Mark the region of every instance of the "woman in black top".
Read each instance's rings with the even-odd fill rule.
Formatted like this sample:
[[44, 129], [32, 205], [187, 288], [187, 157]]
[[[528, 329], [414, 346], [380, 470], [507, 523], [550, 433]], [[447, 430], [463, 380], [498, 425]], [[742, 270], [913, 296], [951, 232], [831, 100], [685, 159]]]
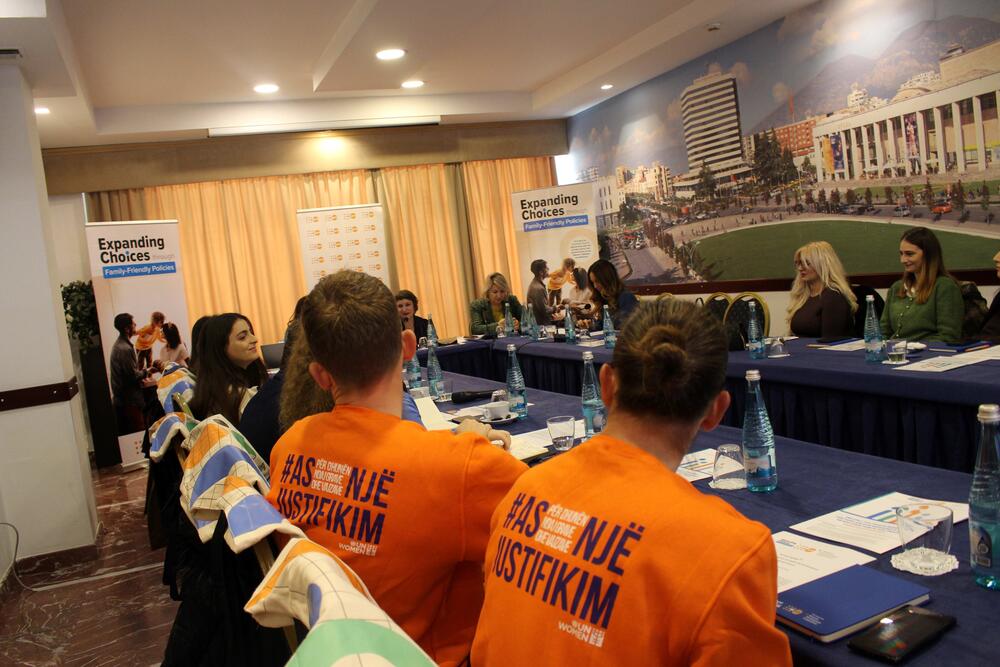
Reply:
[[787, 318], [791, 332], [798, 336], [831, 339], [851, 337], [854, 326], [854, 313], [859, 306], [848, 282], [841, 262], [830, 244], [824, 241], [807, 243], [797, 250], [794, 256], [796, 275], [792, 288]]
[[400, 290], [395, 296], [397, 309], [400, 317], [403, 329], [408, 329], [413, 331], [415, 336], [418, 341], [422, 338], [426, 339], [428, 328], [428, 320], [416, 315], [419, 303], [416, 295], [412, 292], [408, 290]]

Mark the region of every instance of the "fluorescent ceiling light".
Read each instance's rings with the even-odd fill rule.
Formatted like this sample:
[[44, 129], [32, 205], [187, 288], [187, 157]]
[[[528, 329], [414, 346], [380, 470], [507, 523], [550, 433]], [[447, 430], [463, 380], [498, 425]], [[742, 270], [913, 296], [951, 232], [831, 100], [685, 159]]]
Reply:
[[601, 85], [600, 88], [602, 90], [609, 90], [613, 88], [613, 84], [606, 83], [606, 84]]
[[422, 80], [407, 80], [409, 81], [404, 81], [401, 85], [402, 88], [411, 89], [419, 88], [425, 85]]
[[420, 125], [432, 125], [440, 123], [440, 116], [409, 116], [403, 117], [371, 118], [321, 121], [294, 123], [268, 124], [252, 126], [240, 126], [213, 128], [207, 129], [210, 137], [274, 133], [282, 133], [327, 130]]
[[47, 107], [41, 106], [36, 106], [34, 109], [36, 115], [49, 115], [51, 110]]
[[406, 53], [403, 49], [395, 48], [381, 50], [376, 53], [376, 57], [381, 60], [396, 60], [402, 58]]
[[260, 94], [271, 94], [276, 92], [279, 90], [279, 86], [273, 83], [265, 83], [254, 86], [254, 91]]

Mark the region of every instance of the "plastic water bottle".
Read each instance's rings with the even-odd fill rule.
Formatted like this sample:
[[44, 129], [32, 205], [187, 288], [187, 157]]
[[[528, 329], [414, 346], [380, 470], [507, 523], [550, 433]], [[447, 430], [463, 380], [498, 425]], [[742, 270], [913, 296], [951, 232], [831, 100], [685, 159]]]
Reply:
[[866, 356], [866, 362], [879, 363], [884, 360], [885, 356], [880, 323], [877, 317], [873, 295], [866, 295], [866, 311], [864, 331], [864, 336]]
[[608, 349], [614, 349], [616, 342], [616, 334], [613, 321], [607, 304], [603, 305], [603, 321], [604, 347]]
[[979, 405], [978, 418], [981, 425], [977, 457], [969, 499], [969, 519], [971, 566], [976, 583], [990, 590], [1000, 590], [1000, 406], [993, 404]]
[[411, 390], [422, 386], [423, 382], [419, 361], [416, 354], [408, 361], [405, 363], [406, 377], [408, 386]]
[[503, 332], [503, 336], [506, 337], [512, 336], [514, 331], [513, 322], [513, 318], [512, 316], [509, 302], [505, 302], [504, 313]]
[[428, 319], [427, 333], [426, 338], [428, 347], [432, 347], [438, 345], [438, 338], [431, 314], [428, 314]]
[[589, 438], [603, 430], [606, 418], [606, 409], [601, 398], [601, 391], [593, 360], [593, 353], [586, 350], [583, 354], [584, 369], [583, 374], [582, 399], [582, 409], [585, 427], [585, 437]]
[[757, 317], [756, 302], [751, 300], [748, 303], [750, 311], [748, 325], [748, 348], [751, 359], [763, 359], [766, 355], [765, 345], [759, 323]]
[[506, 381], [506, 387], [510, 411], [520, 420], [526, 419], [528, 415], [526, 395], [526, 386], [516, 355], [516, 346], [512, 344], [507, 344], [508, 359]]
[[567, 306], [564, 318], [565, 340], [568, 343], [576, 343], [576, 331], [570, 311]]
[[538, 340], [539, 336], [539, 326], [533, 312], [533, 308], [529, 302], [529, 304], [524, 314], [524, 323], [521, 328], [523, 333], [525, 333], [533, 340]]
[[435, 351], [437, 347], [429, 345], [427, 359], [427, 376], [430, 394], [434, 398], [438, 398], [442, 377], [442, 369]]
[[760, 370], [746, 370], [747, 385], [744, 420], [742, 432], [742, 445], [747, 474], [747, 488], [753, 492], [769, 492], [777, 489], [777, 475], [774, 437], [766, 407], [764, 403], [760, 386]]

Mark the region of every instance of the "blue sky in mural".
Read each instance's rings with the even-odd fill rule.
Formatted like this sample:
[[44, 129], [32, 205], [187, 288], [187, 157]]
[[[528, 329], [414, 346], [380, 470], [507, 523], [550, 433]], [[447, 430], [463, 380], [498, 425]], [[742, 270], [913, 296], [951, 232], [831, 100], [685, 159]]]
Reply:
[[791, 122], [789, 98], [793, 101], [796, 120], [841, 109], [854, 82], [867, 88], [871, 94], [891, 99], [899, 85], [917, 73], [937, 68], [937, 57], [953, 41], [971, 48], [1000, 39], [1000, 3], [995, 0], [829, 0], [809, 7], [572, 117], [569, 122], [570, 151], [577, 171], [596, 166], [600, 175], [611, 175], [617, 165], [633, 166], [660, 161], [678, 175], [688, 170], [680, 116], [680, 98], [684, 88], [709, 71], [731, 72], [737, 79], [743, 135]]

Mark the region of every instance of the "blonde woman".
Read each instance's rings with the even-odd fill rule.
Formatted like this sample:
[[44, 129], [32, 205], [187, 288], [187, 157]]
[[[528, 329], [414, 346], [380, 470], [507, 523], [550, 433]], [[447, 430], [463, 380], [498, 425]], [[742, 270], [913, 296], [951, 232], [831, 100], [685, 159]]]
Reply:
[[505, 276], [500, 273], [492, 273], [487, 277], [484, 297], [471, 302], [469, 307], [471, 323], [470, 329], [472, 335], [496, 335], [501, 328], [504, 318], [506, 304], [510, 305], [511, 312], [516, 330], [522, 317], [522, 306], [516, 297], [510, 294], [509, 284]]
[[823, 240], [809, 243], [799, 248], [794, 255], [796, 274], [792, 287], [787, 319], [792, 333], [798, 336], [831, 339], [851, 337], [854, 327], [854, 315], [858, 307], [857, 301], [850, 287], [842, 264], [831, 245]]

